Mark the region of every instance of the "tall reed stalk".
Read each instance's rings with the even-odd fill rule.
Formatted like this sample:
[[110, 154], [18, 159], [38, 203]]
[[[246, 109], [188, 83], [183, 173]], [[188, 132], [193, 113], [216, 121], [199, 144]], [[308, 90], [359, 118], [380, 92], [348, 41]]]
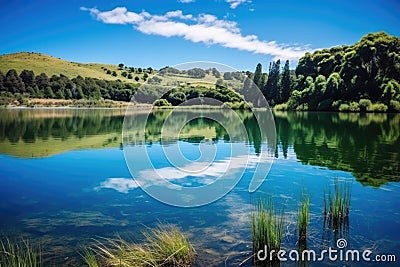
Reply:
[[[273, 202], [270, 197], [267, 201], [259, 200], [257, 204], [254, 204], [254, 209], [251, 214], [252, 239], [254, 259], [253, 262], [257, 263], [259, 260], [257, 256], [258, 252], [261, 250], [268, 254], [265, 261], [271, 261], [270, 253], [274, 249], [275, 253], [280, 250], [283, 234], [283, 228], [284, 218], [283, 211], [280, 215], [276, 215]], [[276, 254], [272, 257], [272, 261], [277, 261]]]

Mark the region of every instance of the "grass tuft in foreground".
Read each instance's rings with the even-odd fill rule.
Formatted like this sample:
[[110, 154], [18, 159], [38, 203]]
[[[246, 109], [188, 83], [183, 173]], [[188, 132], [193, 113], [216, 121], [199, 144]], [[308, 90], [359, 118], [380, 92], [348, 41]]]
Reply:
[[42, 257], [41, 253], [40, 248], [36, 248], [31, 245], [28, 241], [23, 239], [19, 242], [13, 243], [8, 239], [4, 240], [6, 241], [0, 240], [0, 266], [15, 267], [35, 267], [42, 266]]
[[82, 257], [84, 259], [85, 263], [88, 267], [98, 267], [100, 266], [96, 258], [95, 252], [91, 249], [89, 248], [84, 248], [82, 253], [79, 253]]
[[328, 194], [324, 194], [324, 227], [327, 228], [335, 233], [335, 240], [341, 236], [345, 235], [348, 228], [350, 206], [351, 194], [351, 183], [344, 181], [339, 181], [337, 178], [334, 183], [334, 193], [330, 189]]
[[193, 266], [195, 259], [195, 250], [186, 237], [176, 226], [170, 225], [160, 225], [143, 233], [146, 240], [145, 245], [129, 243], [120, 237], [112, 239], [107, 238], [102, 240], [96, 240], [96, 244], [91, 248], [86, 250], [83, 255], [85, 262], [90, 267], [99, 266], [98, 262], [100, 261], [109, 266]]
[[308, 196], [307, 195], [303, 195], [302, 197], [302, 201], [298, 210], [298, 222], [297, 220], [299, 237], [298, 244], [299, 242], [299, 247], [306, 247], [307, 234], [307, 230], [309, 222], [309, 211], [310, 201]]
[[256, 265], [259, 260], [257, 257], [257, 253], [261, 250], [268, 254], [266, 258], [266, 262], [273, 262], [277, 261], [277, 255], [273, 255], [271, 258], [269, 253], [273, 250], [276, 252], [280, 250], [283, 233], [283, 228], [284, 216], [282, 212], [281, 215], [276, 215], [273, 202], [270, 197], [266, 202], [263, 200], [259, 200], [257, 204], [254, 204], [254, 209], [251, 214], [252, 239], [254, 260], [253, 261]]

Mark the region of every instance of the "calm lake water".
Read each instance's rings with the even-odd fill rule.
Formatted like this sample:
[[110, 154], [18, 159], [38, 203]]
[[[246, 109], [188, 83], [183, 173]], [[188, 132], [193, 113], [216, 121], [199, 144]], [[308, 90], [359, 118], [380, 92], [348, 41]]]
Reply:
[[[286, 250], [297, 249], [296, 212], [303, 191], [310, 195], [310, 219], [308, 248], [318, 251], [327, 246], [336, 247], [335, 233], [328, 233], [324, 227], [323, 207], [324, 195], [336, 179], [350, 181], [352, 192], [348, 227], [342, 237], [348, 241], [348, 248], [361, 250], [370, 249], [375, 254], [397, 255], [397, 263], [334, 262], [312, 263], [308, 266], [397, 266], [400, 259], [400, 114], [386, 114], [290, 113], [274, 113], [277, 143], [274, 162], [267, 178], [255, 193], [247, 192], [252, 169], [247, 170], [238, 184], [232, 191], [216, 202], [196, 208], [178, 208], [161, 203], [149, 196], [133, 182], [124, 158], [122, 132], [124, 117], [124, 110], [88, 110], [45, 109], [41, 110], [0, 110], [0, 236], [15, 239], [22, 237], [41, 243], [46, 266], [84, 266], [77, 250], [92, 243], [92, 238], [120, 236], [139, 242], [143, 239], [141, 232], [147, 226], [151, 227], [161, 222], [179, 225], [189, 236], [197, 251], [199, 266], [237, 266], [251, 254], [251, 238], [250, 215], [253, 200], [271, 196], [277, 208], [285, 212], [285, 224], [283, 246]], [[145, 132], [138, 131], [129, 141], [131, 146], [146, 146], [149, 155], [157, 159], [154, 163], [157, 168], [169, 167], [159, 156], [163, 145], [178, 146], [186, 158], [194, 160], [200, 156], [199, 143], [209, 141], [221, 152], [216, 157], [226, 157], [230, 142], [241, 143], [256, 157], [268, 144], [262, 139], [253, 114], [249, 112], [239, 112], [240, 121], [229, 122], [245, 125], [249, 138], [245, 140], [231, 140], [220, 123], [205, 118], [192, 120], [182, 128], [178, 138], [160, 138], [162, 126], [170, 111], [156, 111], [147, 118], [139, 111], [131, 115], [139, 127], [145, 127]], [[198, 186], [207, 181], [190, 176], [178, 182]], [[176, 121], [184, 121], [188, 111], [176, 114]], [[204, 112], [224, 116], [223, 110], [209, 110]], [[280, 264], [282, 266], [298, 266], [291, 261]], [[240, 266], [251, 266], [250, 260]]]

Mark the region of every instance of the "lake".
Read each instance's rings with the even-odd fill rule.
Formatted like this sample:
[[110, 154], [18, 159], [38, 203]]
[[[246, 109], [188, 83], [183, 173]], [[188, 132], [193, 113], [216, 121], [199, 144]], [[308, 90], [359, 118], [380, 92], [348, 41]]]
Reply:
[[[240, 180], [230, 192], [212, 203], [198, 207], [184, 208], [165, 204], [154, 199], [133, 181], [124, 156], [128, 149], [145, 149], [155, 169], [170, 170], [170, 162], [161, 154], [168, 149], [179, 149], [184, 158], [193, 161], [203, 156], [202, 149], [215, 148], [214, 160], [220, 162], [232, 156], [229, 150], [233, 144], [247, 151], [250, 157], [257, 158], [272, 144], [261, 135], [256, 122], [256, 116], [264, 117], [262, 113], [254, 115], [248, 111], [237, 111], [238, 118], [231, 118], [221, 109], [176, 111], [172, 119], [172, 125], [187, 121], [182, 127], [162, 135], [162, 128], [171, 111], [158, 109], [147, 116], [139, 110], [129, 114], [133, 128], [145, 130], [122, 138], [125, 110], [86, 109], [2, 109], [0, 113], [0, 236], [14, 240], [22, 237], [41, 244], [45, 266], [84, 266], [78, 250], [93, 243], [92, 238], [121, 236], [139, 242], [143, 240], [142, 231], [159, 223], [177, 224], [188, 235], [198, 254], [197, 266], [239, 266], [251, 266], [251, 260], [246, 260], [252, 253], [250, 215], [254, 201], [261, 198], [272, 198], [277, 210], [282, 210], [285, 215], [283, 249], [297, 249], [296, 216], [301, 196], [306, 192], [310, 198], [310, 222], [306, 246], [317, 251], [327, 246], [335, 247], [337, 236], [346, 239], [348, 248], [360, 250], [370, 249], [374, 255], [395, 255], [400, 258], [400, 114], [304, 113], [275, 113], [276, 142], [271, 169], [265, 180], [255, 192], [249, 193], [249, 185], [254, 166], [246, 168]], [[350, 217], [343, 233], [328, 232], [324, 224], [324, 195], [337, 180], [351, 183]], [[200, 187], [213, 182], [212, 172], [208, 176], [195, 174], [170, 180], [177, 184], [190, 187]], [[325, 262], [310, 262], [308, 266], [396, 266], [396, 263], [368, 262]], [[222, 124], [227, 124], [234, 129], [243, 124], [248, 136], [244, 139], [230, 137]], [[137, 172], [142, 171], [141, 157], [132, 155], [129, 159]], [[293, 262], [282, 262], [280, 266], [298, 266]], [[188, 120], [192, 113], [200, 114], [199, 118]], [[212, 120], [207, 117], [219, 117], [221, 121]]]

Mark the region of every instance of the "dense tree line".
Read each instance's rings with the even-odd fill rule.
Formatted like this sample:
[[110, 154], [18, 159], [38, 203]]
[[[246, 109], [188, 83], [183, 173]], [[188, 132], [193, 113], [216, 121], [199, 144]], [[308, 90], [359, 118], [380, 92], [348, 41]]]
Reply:
[[70, 79], [66, 76], [62, 74], [49, 77], [44, 73], [35, 76], [34, 71], [24, 70], [19, 74], [13, 69], [10, 69], [5, 75], [0, 71], [0, 92], [7, 92], [13, 95], [18, 94], [18, 93], [28, 97], [65, 99], [92, 99], [96, 100], [103, 99], [107, 99], [121, 101], [130, 101], [131, 97], [137, 89], [138, 85], [129, 83], [125, 83], [119, 80], [115, 81], [103, 80], [87, 77], [84, 78], [80, 76]]
[[[121, 62], [118, 66], [122, 76], [133, 79], [132, 73], [143, 73], [143, 80], [148, 82], [149, 87], [143, 87], [137, 98], [144, 103], [152, 103], [157, 100], [159, 86], [167, 74], [201, 79], [208, 75], [212, 75], [217, 79], [215, 88], [207, 88], [199, 86], [191, 87], [189, 83], [184, 87], [178, 82], [168, 85], [179, 86], [161, 98], [165, 99], [156, 104], [161, 105], [178, 105], [189, 99], [197, 97], [210, 97], [236, 105], [243, 106], [241, 96], [237, 94], [233, 90], [245, 96], [246, 100], [256, 106], [263, 106], [255, 86], [260, 90], [270, 104], [277, 109], [304, 110], [392, 112], [400, 112], [400, 38], [381, 32], [366, 35], [356, 44], [349, 46], [340, 46], [307, 53], [300, 59], [295, 71], [289, 69], [289, 61], [282, 62], [278, 60], [270, 63], [267, 72], [263, 72], [262, 65], [258, 64], [254, 73], [246, 72], [227, 72], [221, 73], [215, 68], [206, 69], [196, 68], [185, 70], [180, 70], [168, 66], [157, 71], [160, 76], [149, 77], [147, 73], [152, 73], [154, 69], [128, 68]], [[125, 101], [129, 101], [140, 85], [119, 81], [111, 81], [79, 76], [71, 79], [62, 74], [49, 77], [44, 73], [36, 75], [32, 71], [24, 70], [19, 74], [11, 68], [5, 75], [0, 72], [0, 90], [2, 97], [19, 96], [46, 98], [71, 99], [90, 99], [94, 100], [105, 99]], [[233, 88], [239, 82], [243, 83], [243, 88]], [[103, 68], [112, 75], [117, 76], [116, 72]], [[140, 80], [137, 75], [134, 79], [138, 82]]]
[[289, 69], [289, 64], [287, 60], [280, 74], [280, 60], [270, 63], [268, 74], [262, 72], [262, 64], [258, 64], [254, 73], [250, 75], [254, 82], [263, 93], [269, 103], [277, 109], [302, 110], [311, 110], [367, 112], [400, 112], [400, 38], [381, 32], [366, 35], [358, 42], [351, 46], [341, 46], [317, 51], [313, 53], [306, 53], [299, 61], [294, 74]]
[[400, 111], [400, 38], [381, 32], [366, 35], [358, 42], [351, 46], [343, 46], [320, 50], [313, 53], [308, 53], [300, 59], [296, 71], [297, 78], [294, 85], [292, 94], [288, 104], [291, 109], [321, 110], [360, 111]]
[[281, 73], [280, 60], [270, 63], [268, 73], [263, 73], [261, 62], [256, 67], [255, 73], [253, 75], [249, 75], [252, 79], [254, 83], [263, 94], [268, 101], [270, 105], [274, 106], [274, 105], [283, 103], [288, 101], [292, 88], [293, 75], [289, 68], [289, 61], [287, 60], [284, 65]]

